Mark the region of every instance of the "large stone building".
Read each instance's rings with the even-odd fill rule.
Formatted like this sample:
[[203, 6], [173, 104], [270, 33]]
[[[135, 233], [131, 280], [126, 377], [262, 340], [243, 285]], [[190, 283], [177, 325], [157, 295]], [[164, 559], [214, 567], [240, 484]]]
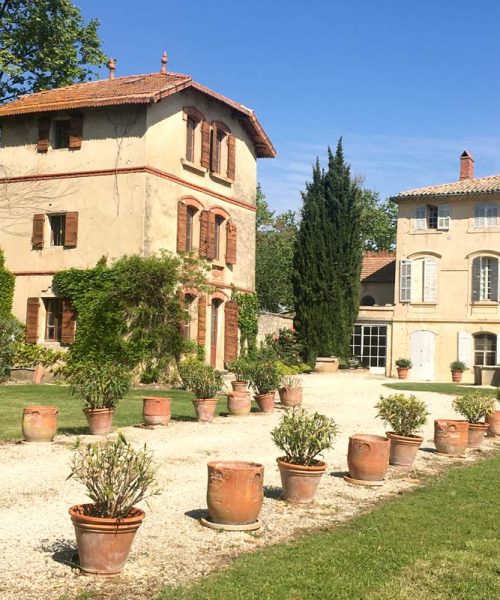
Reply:
[[16, 276], [13, 313], [27, 324], [27, 341], [56, 345], [71, 343], [74, 333], [73, 315], [62, 299], [55, 297], [51, 287], [53, 274], [66, 268], [90, 268], [105, 254], [111, 260], [126, 254], [149, 255], [163, 249], [171, 252], [197, 250], [211, 262], [210, 281], [215, 291], [207, 296], [185, 295], [191, 316], [185, 334], [203, 345], [212, 364], [221, 367], [237, 348], [237, 328], [234, 302], [230, 301], [231, 289], [254, 292], [255, 262], [256, 158], [275, 156], [275, 150], [253, 111], [193, 81], [190, 76], [167, 72], [165, 54], [160, 73], [114, 78], [114, 64], [110, 62], [110, 78], [29, 95], [0, 107], [1, 140], [0, 155], [0, 246], [5, 252], [7, 266]]

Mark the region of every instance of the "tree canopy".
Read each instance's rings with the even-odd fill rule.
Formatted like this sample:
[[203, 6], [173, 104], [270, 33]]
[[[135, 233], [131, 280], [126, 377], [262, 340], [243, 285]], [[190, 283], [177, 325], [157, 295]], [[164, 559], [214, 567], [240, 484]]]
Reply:
[[362, 231], [364, 250], [373, 252], [390, 251], [394, 250], [396, 245], [396, 232], [398, 207], [390, 198], [381, 203], [379, 193], [369, 189], [361, 189], [362, 219]]
[[94, 68], [105, 63], [106, 57], [101, 50], [101, 42], [98, 35], [99, 20], [95, 19], [85, 22], [78, 7], [69, 0], [1, 0], [0, 5], [0, 102], [12, 101], [22, 94], [41, 91], [91, 79], [96, 73]]

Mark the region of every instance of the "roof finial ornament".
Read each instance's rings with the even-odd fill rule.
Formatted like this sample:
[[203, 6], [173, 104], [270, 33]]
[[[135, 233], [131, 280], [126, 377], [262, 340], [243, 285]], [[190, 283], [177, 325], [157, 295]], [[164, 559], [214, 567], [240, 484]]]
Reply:
[[164, 51], [161, 60], [161, 65], [162, 63], [161, 70], [161, 74], [165, 74], [167, 73], [166, 66], [168, 61], [168, 57], [166, 51]]
[[114, 58], [110, 57], [110, 58], [107, 64], [109, 71], [109, 79], [111, 80], [115, 79], [116, 62]]

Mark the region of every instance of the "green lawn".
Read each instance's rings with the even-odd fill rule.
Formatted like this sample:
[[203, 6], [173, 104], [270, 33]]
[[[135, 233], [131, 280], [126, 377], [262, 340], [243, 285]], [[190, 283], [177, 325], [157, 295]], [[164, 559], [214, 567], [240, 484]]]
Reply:
[[500, 597], [500, 545], [498, 540], [500, 517], [500, 455], [466, 468], [456, 468], [413, 492], [385, 502], [372, 512], [365, 514], [334, 530], [305, 535], [294, 541], [240, 557], [227, 569], [206, 577], [190, 587], [166, 588], [156, 600], [218, 600], [222, 599], [297, 600], [490, 600]]
[[[30, 404], [52, 405], [59, 407], [58, 424], [58, 433], [77, 434], [83, 434], [88, 433], [86, 419], [82, 411], [82, 403], [76, 398], [71, 396], [68, 387], [63, 385], [38, 385], [28, 384], [26, 385], [0, 385], [0, 440], [13, 440], [21, 438], [21, 424], [23, 408]], [[127, 395], [117, 406], [113, 421], [114, 426], [120, 427], [142, 423], [142, 396], [149, 395], [168, 396], [172, 398], [171, 413], [174, 420], [195, 420], [194, 409], [191, 402], [192, 394], [181, 390], [160, 391], [147, 389], [133, 389]], [[218, 403], [218, 414], [226, 412], [226, 404], [223, 400]]]
[[478, 387], [471, 384], [438, 383], [413, 382], [405, 381], [403, 382], [383, 384], [384, 386], [395, 390], [399, 390], [433, 392], [452, 395], [461, 395], [478, 391], [487, 395], [496, 395], [496, 389]]

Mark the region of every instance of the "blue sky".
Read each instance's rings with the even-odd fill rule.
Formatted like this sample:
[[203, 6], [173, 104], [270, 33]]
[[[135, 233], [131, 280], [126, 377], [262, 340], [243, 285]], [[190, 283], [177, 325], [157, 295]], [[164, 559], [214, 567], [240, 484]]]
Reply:
[[414, 187], [457, 180], [460, 151], [467, 148], [476, 158], [476, 177], [500, 172], [500, 2], [493, 0], [256, 0], [252, 2], [185, 0], [110, 1], [94, 0], [74, 0], [86, 17], [97, 16], [100, 20], [104, 51], [117, 58], [117, 75], [158, 71], [162, 50], [168, 50], [170, 70], [192, 75], [194, 79], [254, 109], [278, 151], [278, 158], [259, 160], [259, 179], [273, 209], [280, 210], [300, 208], [300, 196], [316, 156], [325, 157], [327, 145], [334, 146], [343, 135], [345, 154], [354, 174], [365, 176], [365, 185], [379, 192], [383, 198]]

